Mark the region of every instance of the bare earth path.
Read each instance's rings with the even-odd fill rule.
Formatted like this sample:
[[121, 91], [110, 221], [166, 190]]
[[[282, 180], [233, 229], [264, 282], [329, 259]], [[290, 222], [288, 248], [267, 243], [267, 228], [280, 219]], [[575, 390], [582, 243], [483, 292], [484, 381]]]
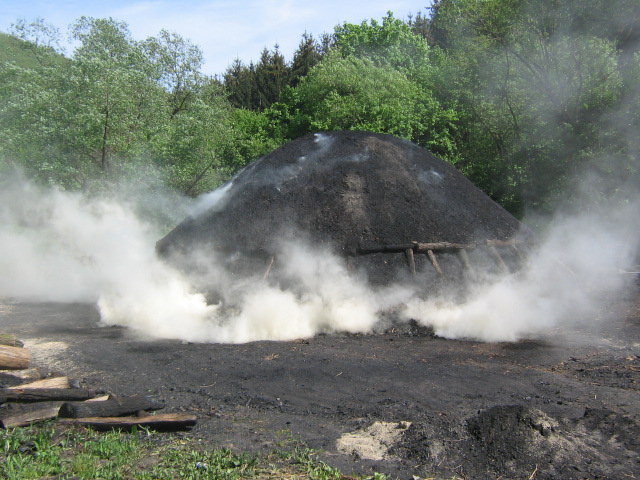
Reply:
[[34, 353], [36, 363], [63, 372], [90, 385], [124, 395], [142, 393], [166, 403], [166, 411], [190, 410], [200, 417], [191, 435], [213, 446], [255, 451], [272, 449], [284, 429], [324, 452], [322, 458], [347, 474], [378, 471], [402, 478], [422, 477], [513, 478], [640, 478], [640, 296], [637, 288], [612, 301], [602, 314], [600, 331], [585, 328], [549, 332], [547, 339], [495, 344], [439, 339], [415, 327], [374, 335], [333, 335], [291, 342], [259, 342], [239, 345], [189, 344], [173, 341], [143, 341], [122, 328], [100, 328], [96, 309], [91, 305], [0, 302], [0, 330], [18, 335]]

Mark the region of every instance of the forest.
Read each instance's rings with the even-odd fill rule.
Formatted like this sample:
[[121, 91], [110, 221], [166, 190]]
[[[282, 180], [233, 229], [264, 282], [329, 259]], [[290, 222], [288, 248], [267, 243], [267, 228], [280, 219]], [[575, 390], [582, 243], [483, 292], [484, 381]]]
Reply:
[[450, 162], [501, 205], [519, 218], [529, 211], [548, 212], [589, 176], [588, 197], [595, 203], [639, 190], [640, 170], [640, 1], [626, 0], [439, 0], [427, 9], [401, 20], [389, 12], [382, 20], [368, 19], [359, 24], [344, 23], [318, 38], [305, 32], [292, 59], [287, 61], [276, 46], [264, 48], [256, 64], [234, 59], [227, 70], [213, 77], [202, 74], [203, 56], [200, 46], [166, 29], [145, 40], [134, 40], [126, 23], [113, 19], [80, 17], [68, 30], [77, 48], [67, 53], [60, 46], [61, 32], [44, 20], [17, 19], [10, 32], [0, 36], [0, 176], [18, 168], [29, 178], [61, 189], [90, 193], [106, 191], [124, 181], [141, 190], [165, 189], [192, 197], [219, 186], [244, 166], [277, 147], [306, 133], [336, 130], [364, 130], [392, 134], [414, 142]]

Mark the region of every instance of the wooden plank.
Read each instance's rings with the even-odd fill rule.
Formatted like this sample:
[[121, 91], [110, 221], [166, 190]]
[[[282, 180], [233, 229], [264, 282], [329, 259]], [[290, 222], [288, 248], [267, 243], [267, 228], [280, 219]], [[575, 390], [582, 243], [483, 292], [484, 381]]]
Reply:
[[15, 335], [9, 334], [0, 334], [0, 345], [10, 346], [15, 347], [21, 348], [24, 347], [24, 343], [16, 338]]
[[0, 424], [3, 429], [26, 426], [35, 423], [55, 418], [58, 416], [60, 405], [58, 405], [19, 414], [8, 416], [0, 419]]
[[111, 429], [129, 429], [135, 426], [144, 426], [152, 429], [167, 430], [175, 430], [182, 429], [193, 426], [197, 423], [197, 415], [184, 413], [180, 414], [170, 413], [168, 414], [163, 414], [140, 417], [93, 417], [73, 419], [59, 419], [58, 422], [68, 424], [75, 424], [89, 426], [100, 430]]
[[0, 345], [0, 369], [19, 370], [28, 368], [31, 362], [31, 356], [29, 351], [23, 348], [3, 345]]
[[164, 406], [145, 397], [138, 396], [122, 397], [112, 396], [103, 401], [67, 402], [62, 405], [59, 415], [64, 418], [106, 417], [129, 415], [137, 412], [151, 410], [157, 410], [163, 408]]
[[427, 254], [429, 257], [434, 268], [439, 275], [443, 275], [443, 272], [440, 266], [436, 256], [434, 252], [431, 250], [427, 250]]
[[66, 389], [70, 388], [68, 377], [61, 376], [63, 377], [54, 377], [38, 380], [28, 383], [7, 388], [12, 389], [16, 389], [25, 388], [34, 389], [45, 388]]
[[96, 397], [96, 391], [92, 389], [54, 388], [25, 388], [20, 386], [16, 388], [6, 388], [0, 389], [0, 397], [6, 398], [6, 400], [22, 402], [53, 401], [64, 401], [85, 400]]

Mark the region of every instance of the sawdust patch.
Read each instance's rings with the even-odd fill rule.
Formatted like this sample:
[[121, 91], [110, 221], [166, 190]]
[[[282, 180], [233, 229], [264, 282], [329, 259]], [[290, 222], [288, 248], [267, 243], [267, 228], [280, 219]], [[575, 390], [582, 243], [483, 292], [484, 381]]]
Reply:
[[64, 366], [62, 360], [65, 353], [68, 348], [68, 343], [57, 341], [49, 341], [34, 339], [26, 340], [24, 347], [29, 350], [35, 363], [42, 365], [47, 365], [51, 368], [59, 368]]
[[383, 460], [390, 457], [389, 451], [398, 441], [407, 428], [412, 424], [409, 422], [376, 422], [369, 426], [369, 427], [345, 434], [337, 440], [336, 447], [339, 452], [351, 455], [355, 455], [361, 458], [371, 460]]

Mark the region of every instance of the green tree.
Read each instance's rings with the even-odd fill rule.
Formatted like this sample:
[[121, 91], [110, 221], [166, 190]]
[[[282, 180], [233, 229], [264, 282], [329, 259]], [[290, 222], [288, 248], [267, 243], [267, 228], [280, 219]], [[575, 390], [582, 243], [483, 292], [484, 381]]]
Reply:
[[454, 112], [442, 110], [438, 102], [426, 91], [402, 73], [388, 66], [379, 66], [369, 58], [344, 57], [337, 52], [329, 55], [304, 78], [297, 87], [287, 90], [285, 100], [290, 127], [289, 136], [295, 137], [311, 131], [354, 129], [393, 134], [408, 139], [420, 139], [425, 146], [445, 149], [447, 129], [454, 117]]
[[270, 107], [274, 103], [279, 101], [283, 90], [288, 85], [290, 77], [290, 69], [279, 49], [277, 44], [272, 51], [263, 48], [260, 59], [255, 68], [255, 78], [257, 93], [257, 103], [252, 107], [257, 110], [263, 110]]
[[295, 87], [300, 81], [304, 77], [309, 73], [311, 69], [321, 61], [324, 55], [322, 45], [318, 44], [313, 37], [313, 36], [305, 32], [299, 45], [298, 48], [294, 54], [291, 66], [291, 78], [289, 85]]
[[442, 0], [435, 5], [432, 30], [443, 50], [435, 49], [432, 57], [439, 65], [438, 97], [445, 105], [455, 105], [461, 113], [457, 131], [462, 160], [458, 164], [476, 183], [515, 213], [522, 213], [524, 206], [542, 208], [555, 202], [569, 179], [601, 156], [611, 138], [601, 120], [618, 108], [625, 88], [618, 61], [619, 55], [615, 42], [589, 24], [580, 26], [574, 17], [589, 4], [592, 9], [600, 2], [534, 2], [530, 0]]

